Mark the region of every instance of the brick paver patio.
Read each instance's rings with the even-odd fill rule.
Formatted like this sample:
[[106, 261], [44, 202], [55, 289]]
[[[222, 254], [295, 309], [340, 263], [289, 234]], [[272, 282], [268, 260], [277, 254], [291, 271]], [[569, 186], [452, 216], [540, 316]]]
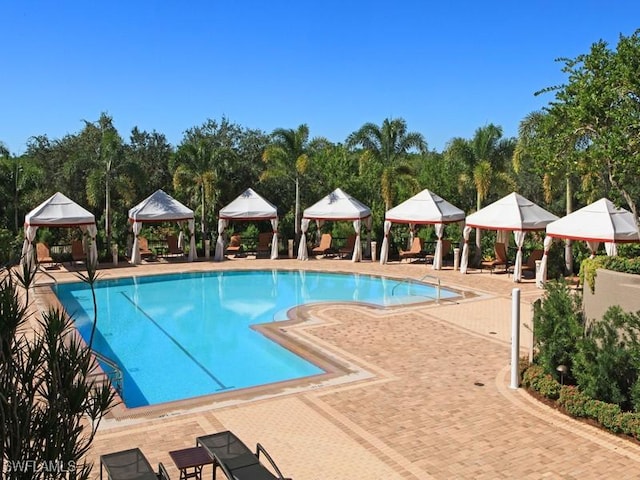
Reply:
[[[233, 259], [225, 262], [157, 263], [133, 267], [104, 268], [102, 278], [177, 271], [247, 268], [313, 269], [390, 275], [416, 279], [428, 275], [438, 277], [444, 286], [477, 293], [459, 301], [386, 310], [357, 305], [316, 305], [305, 312], [311, 320], [287, 326], [286, 331], [304, 343], [315, 344], [327, 354], [366, 373], [348, 382], [328, 382], [314, 388], [285, 390], [273, 395], [211, 403], [190, 409], [173, 408], [134, 418], [105, 418], [88, 459], [95, 462], [94, 474], [100, 473], [97, 460], [100, 454], [139, 446], [153, 465], [163, 462], [174, 479], [179, 477], [167, 452], [195, 444], [195, 437], [229, 428], [251, 446], [260, 441], [269, 451], [286, 475], [297, 480], [396, 479], [539, 479], [640, 478], [640, 446], [568, 418], [530, 398], [524, 391], [509, 389], [511, 293], [514, 286], [521, 289], [521, 324], [530, 325], [531, 302], [542, 295], [531, 280], [515, 285], [507, 275], [472, 272], [464, 276], [449, 267], [437, 272], [422, 264], [401, 264], [353, 263], [347, 260], [277, 260]], [[531, 338], [524, 326], [521, 332], [521, 345], [525, 355]], [[75, 277], [63, 269], [52, 273], [61, 282]]]

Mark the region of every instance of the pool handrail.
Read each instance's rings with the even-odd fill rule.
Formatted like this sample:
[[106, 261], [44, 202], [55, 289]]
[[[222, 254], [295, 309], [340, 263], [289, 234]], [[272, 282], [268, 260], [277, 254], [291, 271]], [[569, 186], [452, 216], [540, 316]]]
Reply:
[[105, 364], [112, 369], [113, 373], [111, 376], [108, 372], [103, 372], [104, 374], [109, 380], [114, 389], [115, 389], [124, 401], [123, 382], [123, 371], [115, 361], [100, 353], [93, 349], [92, 352], [97, 359]]
[[441, 287], [441, 283], [440, 278], [432, 275], [427, 274], [421, 277], [420, 279], [416, 280], [412, 278], [407, 277], [403, 278], [394, 285], [391, 292], [391, 296], [395, 296], [395, 289], [403, 283], [406, 282], [412, 283], [413, 282], [417, 282], [428, 283], [423, 281], [428, 278], [435, 280], [437, 296], [436, 297], [436, 302], [439, 302], [441, 298], [440, 299]]

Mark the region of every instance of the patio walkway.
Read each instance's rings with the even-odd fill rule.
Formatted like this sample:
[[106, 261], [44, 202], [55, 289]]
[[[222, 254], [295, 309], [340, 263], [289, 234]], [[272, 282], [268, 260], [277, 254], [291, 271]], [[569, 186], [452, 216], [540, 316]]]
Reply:
[[[475, 272], [464, 275], [449, 269], [436, 272], [423, 264], [379, 264], [330, 259], [309, 261], [236, 259], [224, 262], [164, 263], [101, 270], [101, 277], [194, 270], [249, 268], [276, 268], [377, 273], [417, 279], [429, 274], [441, 279], [442, 285], [478, 293], [457, 303], [383, 310], [354, 305], [316, 305], [309, 310], [314, 320], [287, 327], [288, 333], [360, 368], [369, 374], [353, 382], [331, 384], [254, 399], [207, 405], [190, 410], [175, 409], [141, 418], [105, 419], [96, 438], [89, 459], [96, 462], [94, 473], [99, 474], [98, 455], [139, 446], [153, 465], [163, 461], [173, 478], [179, 478], [167, 451], [195, 445], [195, 437], [229, 428], [249, 445], [259, 442], [266, 447], [286, 475], [296, 480], [315, 479], [526, 479], [555, 478], [570, 479], [636, 478], [640, 469], [640, 446], [564, 416], [532, 399], [524, 391], [509, 389], [511, 292], [515, 286], [521, 289], [521, 322], [530, 325], [531, 302], [542, 294], [530, 280], [516, 285], [505, 275]], [[523, 327], [521, 344], [525, 350], [530, 340], [528, 330]], [[61, 281], [73, 275], [62, 270], [54, 274]]]

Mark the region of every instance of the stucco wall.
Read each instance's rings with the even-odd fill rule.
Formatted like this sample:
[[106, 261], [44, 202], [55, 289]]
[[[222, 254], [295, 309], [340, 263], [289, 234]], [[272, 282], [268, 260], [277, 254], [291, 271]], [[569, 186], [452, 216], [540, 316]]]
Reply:
[[598, 269], [595, 282], [595, 292], [591, 293], [589, 285], [583, 285], [583, 306], [587, 320], [596, 319], [601, 319], [610, 306], [616, 305], [620, 305], [623, 310], [629, 312], [636, 312], [640, 311], [640, 275], [636, 275], [617, 272], [602, 269]]

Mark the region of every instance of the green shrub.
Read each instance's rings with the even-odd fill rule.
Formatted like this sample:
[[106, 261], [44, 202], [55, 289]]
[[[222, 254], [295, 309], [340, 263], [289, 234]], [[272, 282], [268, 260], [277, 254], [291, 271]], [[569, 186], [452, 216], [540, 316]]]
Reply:
[[640, 317], [636, 314], [623, 312], [619, 306], [615, 306], [608, 309], [601, 321], [592, 321], [584, 336], [578, 343], [578, 348], [574, 357], [573, 374], [582, 391], [594, 399], [616, 404], [625, 410], [630, 410], [634, 404], [632, 400], [632, 390], [638, 379], [638, 359], [640, 359], [640, 344], [638, 340]]
[[[533, 326], [536, 352], [535, 362], [543, 367], [544, 371], [552, 375], [558, 380], [556, 369], [558, 365], [566, 365], [571, 373], [573, 360], [578, 340], [582, 337], [584, 324], [581, 306], [581, 298], [571, 292], [565, 282], [554, 282], [545, 283], [546, 292], [543, 301], [535, 304], [534, 310]], [[565, 381], [571, 381], [571, 376], [565, 376]]]
[[621, 432], [621, 418], [622, 412], [619, 406], [614, 404], [609, 403], [598, 400], [591, 399], [585, 403], [585, 416], [598, 421], [602, 426], [615, 433]]
[[586, 413], [585, 409], [587, 404], [591, 399], [574, 386], [564, 385], [561, 388], [558, 400], [558, 404], [564, 408], [570, 414], [577, 417], [585, 417]]
[[522, 376], [522, 385], [539, 393], [546, 398], [557, 400], [560, 392], [561, 386], [551, 375], [544, 372], [541, 366], [537, 365], [532, 365], [526, 370]]
[[538, 390], [533, 386], [537, 384], [539, 378], [545, 374], [543, 368], [539, 365], [534, 364], [524, 371], [522, 375], [522, 386], [526, 388], [530, 388]]
[[640, 439], [640, 414], [627, 412], [621, 415], [619, 424], [621, 432], [625, 434], [630, 435], [637, 439]]

